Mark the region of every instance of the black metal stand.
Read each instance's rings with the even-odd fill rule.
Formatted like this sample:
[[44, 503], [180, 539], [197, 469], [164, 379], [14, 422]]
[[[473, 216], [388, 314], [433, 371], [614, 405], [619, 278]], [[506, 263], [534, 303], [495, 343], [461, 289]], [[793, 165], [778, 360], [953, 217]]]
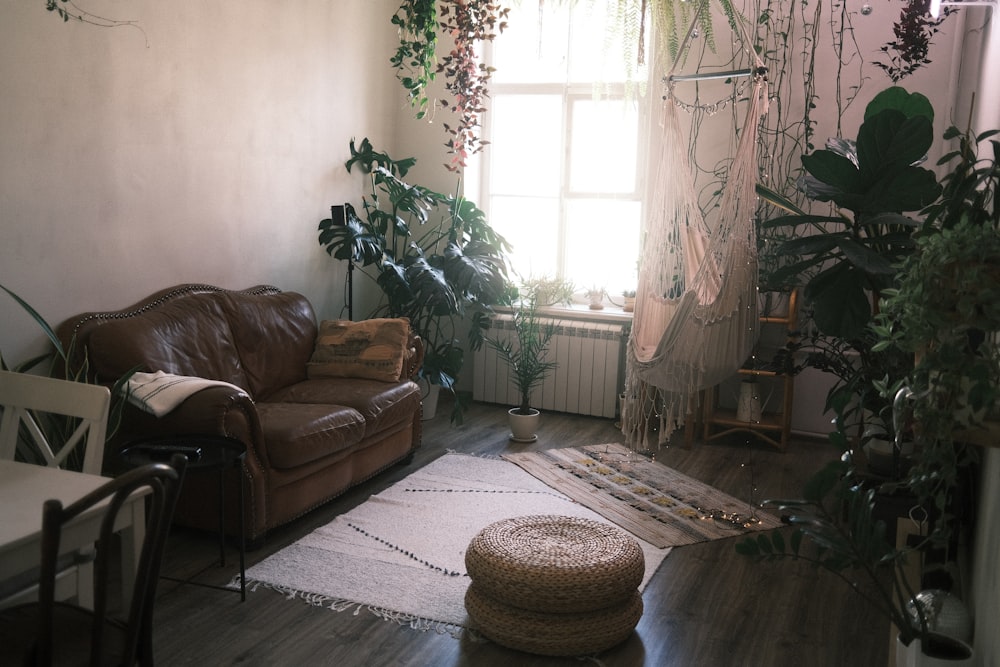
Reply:
[[[119, 452], [124, 462], [133, 467], [168, 460], [175, 453], [182, 453], [188, 460], [187, 469], [218, 468], [219, 511], [218, 515], [220, 567], [225, 567], [225, 471], [230, 468], [242, 469], [247, 450], [243, 443], [235, 439], [222, 436], [200, 435], [165, 435], [134, 440]], [[245, 495], [242, 477], [239, 482], [239, 553], [241, 602], [246, 600], [245, 549]], [[193, 576], [185, 580], [162, 575], [163, 579], [231, 592], [231, 588], [195, 581]]]
[[[348, 320], [353, 321], [353, 280], [354, 264], [353, 259], [348, 257], [348, 269], [346, 283], [346, 300], [348, 312]], [[347, 214], [348, 204], [342, 205], [331, 205], [331, 219], [335, 225], [347, 226]]]

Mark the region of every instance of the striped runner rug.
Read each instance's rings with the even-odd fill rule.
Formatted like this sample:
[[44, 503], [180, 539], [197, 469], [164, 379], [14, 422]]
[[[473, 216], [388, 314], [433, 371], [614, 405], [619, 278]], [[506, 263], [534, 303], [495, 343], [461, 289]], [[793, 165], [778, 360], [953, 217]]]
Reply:
[[614, 443], [570, 448], [505, 454], [503, 458], [516, 464], [552, 488], [561, 492], [650, 544], [660, 547], [677, 546], [742, 535], [755, 530], [767, 530], [782, 526], [779, 518], [732, 496], [628, 449], [625, 445]]

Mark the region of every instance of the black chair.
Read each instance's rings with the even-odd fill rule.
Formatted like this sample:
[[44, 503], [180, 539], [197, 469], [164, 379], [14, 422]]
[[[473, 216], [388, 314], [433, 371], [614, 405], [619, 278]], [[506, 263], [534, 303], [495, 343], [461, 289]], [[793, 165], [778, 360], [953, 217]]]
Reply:
[[[167, 464], [152, 464], [127, 472], [64, 508], [59, 500], [46, 501], [43, 508], [41, 568], [38, 601], [0, 611], [0, 644], [4, 664], [36, 665], [42, 667], [65, 664], [114, 665], [153, 665], [152, 628], [153, 606], [161, 561], [186, 461], [182, 455], [177, 455]], [[57, 555], [63, 526], [81, 513], [107, 500], [97, 541], [93, 610], [54, 600]], [[119, 618], [109, 615], [109, 553], [113, 552], [113, 525], [125, 499], [134, 491], [149, 488], [146, 504], [146, 530], [129, 609]]]

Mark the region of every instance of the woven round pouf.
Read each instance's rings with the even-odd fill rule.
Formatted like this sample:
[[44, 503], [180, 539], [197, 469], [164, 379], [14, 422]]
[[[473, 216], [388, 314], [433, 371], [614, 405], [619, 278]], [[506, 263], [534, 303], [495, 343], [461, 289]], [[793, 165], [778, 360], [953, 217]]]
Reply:
[[644, 557], [635, 539], [611, 525], [581, 518], [546, 515], [536, 515], [503, 520], [487, 526], [470, 542], [465, 559], [467, 571], [481, 593], [501, 602], [523, 609], [550, 612], [581, 612], [608, 607], [625, 601], [637, 590], [644, 573]]
[[474, 581], [466, 592], [465, 603], [468, 614], [476, 623], [476, 629], [485, 637], [506, 647], [535, 654], [551, 656], [574, 656], [594, 654], [615, 646], [629, 637], [640, 619], [643, 611], [642, 597], [636, 589], [625, 602], [607, 608], [577, 613], [548, 613], [521, 609], [498, 601], [481, 593]]
[[472, 581], [465, 600], [467, 613], [484, 636], [508, 647], [548, 655], [579, 655], [601, 651], [623, 641], [632, 631], [642, 614], [642, 600], [638, 590], [644, 571], [643, 553], [635, 539], [611, 525], [582, 518], [541, 515], [502, 520], [486, 527], [471, 542], [466, 553], [466, 569]]

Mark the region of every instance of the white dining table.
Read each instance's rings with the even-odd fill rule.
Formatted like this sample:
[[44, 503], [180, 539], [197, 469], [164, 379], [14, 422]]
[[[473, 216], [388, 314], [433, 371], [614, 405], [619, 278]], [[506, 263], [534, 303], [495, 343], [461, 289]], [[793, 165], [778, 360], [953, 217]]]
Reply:
[[[66, 506], [110, 481], [108, 477], [0, 459], [0, 581], [30, 571], [40, 565], [43, 503], [50, 499], [58, 499]], [[145, 511], [144, 498], [149, 489], [145, 493], [140, 490], [126, 499], [113, 528], [121, 537], [122, 594], [126, 610], [130, 599], [145, 533]], [[86, 511], [64, 526], [60, 540], [59, 555], [71, 553], [94, 543], [100, 528], [105, 502]], [[89, 577], [79, 585], [80, 591], [93, 591], [93, 567], [81, 568], [79, 576]], [[77, 602], [85, 606], [93, 606], [92, 595]]]

